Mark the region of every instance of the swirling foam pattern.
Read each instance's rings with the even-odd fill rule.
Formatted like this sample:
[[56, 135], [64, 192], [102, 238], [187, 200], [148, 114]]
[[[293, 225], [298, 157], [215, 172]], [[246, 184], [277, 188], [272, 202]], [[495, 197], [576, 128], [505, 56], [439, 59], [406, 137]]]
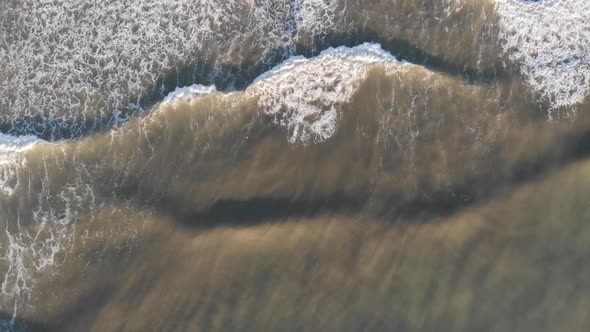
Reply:
[[[335, 1], [321, 0], [291, 0], [222, 1], [212, 0], [166, 1], [131, 0], [127, 1], [36, 1], [23, 0], [13, 6], [9, 3], [1, 4], [0, 25], [0, 118], [8, 133], [42, 135], [47, 138], [62, 137], [76, 137], [94, 128], [112, 125], [125, 120], [145, 104], [140, 101], [141, 96], [153, 94], [161, 96], [176, 87], [164, 88], [163, 79], [168, 75], [190, 72], [191, 65], [195, 74], [205, 73], [199, 80], [211, 82], [220, 74], [214, 69], [229, 65], [242, 65], [238, 58], [245, 56], [251, 65], [264, 61], [276, 49], [288, 54], [302, 34], [311, 35], [324, 33], [330, 29], [330, 22], [335, 16]], [[21, 122], [40, 118], [46, 123], [40, 128]], [[258, 55], [242, 55], [241, 52], [250, 52]], [[243, 42], [249, 40], [245, 51]]]
[[399, 69], [403, 69], [404, 64], [382, 49], [380, 45], [367, 43], [353, 48], [340, 47], [323, 51], [317, 58], [307, 59], [303, 57], [294, 57], [256, 79], [249, 90], [256, 90], [260, 96], [259, 105], [269, 114], [274, 116], [276, 123], [288, 129], [290, 142], [313, 143], [321, 142], [331, 137], [336, 129], [336, 122], [339, 116], [338, 108], [348, 101], [356, 90], [358, 82], [362, 80], [369, 69], [382, 65], [390, 71]]
[[535, 91], [540, 94], [556, 108], [561, 107], [570, 107], [584, 101], [590, 93], [590, 2], [583, 0], [553, 0], [535, 1], [497, 0], [497, 8], [501, 18], [503, 46], [505, 52], [511, 60], [520, 66], [520, 71], [529, 86]]

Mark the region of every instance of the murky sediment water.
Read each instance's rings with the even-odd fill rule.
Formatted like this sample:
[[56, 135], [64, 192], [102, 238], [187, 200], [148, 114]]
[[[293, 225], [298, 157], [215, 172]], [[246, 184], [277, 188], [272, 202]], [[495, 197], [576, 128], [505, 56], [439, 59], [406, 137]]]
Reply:
[[0, 330], [110, 331], [456, 331], [561, 330], [584, 331], [587, 326], [588, 228], [588, 129], [590, 125], [590, 2], [583, 0], [520, 1], [516, 0], [344, 0], [38, 1], [0, 1]]

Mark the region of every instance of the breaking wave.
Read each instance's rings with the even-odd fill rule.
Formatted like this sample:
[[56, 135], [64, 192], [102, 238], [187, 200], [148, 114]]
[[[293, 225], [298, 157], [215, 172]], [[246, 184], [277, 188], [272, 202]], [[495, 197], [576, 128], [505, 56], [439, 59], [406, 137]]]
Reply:
[[507, 66], [516, 66], [533, 90], [551, 101], [554, 107], [570, 106], [582, 102], [587, 93], [588, 64], [587, 6], [584, 1], [551, 1], [528, 3], [513, 0], [487, 1], [446, 0], [391, 3], [385, 0], [368, 3], [346, 0], [217, 1], [193, 0], [189, 2], [132, 0], [120, 2], [67, 1], [45, 2], [19, 0], [4, 3], [0, 16], [0, 71], [0, 129], [4, 134], [35, 135], [44, 139], [78, 138], [98, 130], [107, 130], [140, 113], [177, 88], [194, 84], [215, 85], [222, 90], [246, 87], [257, 76], [286, 59], [297, 54], [314, 55], [326, 47], [376, 40], [400, 58], [424, 63], [437, 69], [451, 68], [468, 69], [481, 74], [497, 73]]
[[369, 70], [377, 65], [386, 66], [388, 71], [403, 69], [403, 64], [390, 54], [381, 49], [380, 45], [368, 44], [350, 48], [341, 47], [324, 51], [316, 58], [308, 60], [301, 56], [292, 58], [268, 72], [257, 78], [248, 90], [256, 90], [260, 96], [258, 100], [259, 106], [274, 117], [274, 122], [288, 129], [290, 133], [289, 142], [293, 143], [300, 142], [307, 143], [311, 141], [315, 143], [321, 142], [333, 136], [336, 129], [336, 123], [339, 117], [339, 107], [349, 101], [361, 81]]

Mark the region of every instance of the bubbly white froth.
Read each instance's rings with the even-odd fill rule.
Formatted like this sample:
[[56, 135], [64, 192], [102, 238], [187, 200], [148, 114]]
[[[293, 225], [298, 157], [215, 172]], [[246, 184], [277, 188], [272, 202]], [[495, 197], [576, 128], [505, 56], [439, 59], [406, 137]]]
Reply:
[[[25, 183], [21, 183], [23, 169], [28, 164], [26, 152], [40, 144], [51, 144], [34, 136], [24, 136], [18, 137], [0, 134], [0, 217], [6, 215], [4, 202], [11, 206], [11, 201], [21, 201], [23, 205], [31, 208], [31, 220], [21, 220], [20, 213], [14, 218], [17, 220], [1, 220], [0, 237], [0, 263], [7, 267], [0, 279], [0, 308], [6, 309], [7, 303], [14, 303], [14, 315], [18, 309], [16, 308], [28, 302], [36, 277], [40, 273], [55, 273], [52, 268], [59, 265], [58, 254], [72, 246], [76, 240], [75, 235], [76, 222], [81, 211], [93, 211], [96, 207], [97, 201], [92, 187], [79, 181], [67, 184], [55, 190], [50, 183], [51, 179], [50, 174], [40, 175], [44, 179], [39, 187], [31, 188]], [[34, 222], [35, 228], [28, 227]]]
[[304, 144], [321, 142], [333, 136], [336, 129], [336, 121], [339, 115], [339, 106], [346, 102], [351, 98], [368, 69], [381, 65], [390, 70], [397, 69], [409, 64], [401, 62], [389, 53], [383, 50], [379, 44], [367, 43], [352, 48], [342, 47], [326, 49], [317, 57], [307, 59], [301, 56], [293, 57], [256, 79], [249, 89], [259, 96], [259, 104], [266, 112], [274, 117], [275, 123], [284, 127], [289, 130], [289, 142], [294, 143], [299, 142]]
[[36, 145], [44, 142], [46, 142], [34, 136], [22, 136], [18, 137], [0, 133], [0, 198], [2, 194], [10, 196], [14, 193], [15, 185], [13, 180], [15, 177], [16, 168], [21, 161], [20, 156], [26, 151], [32, 148]]
[[[156, 92], [163, 86], [159, 83], [165, 74], [177, 71], [188, 61], [200, 59], [213, 67], [212, 77], [199, 77], [205, 81], [211, 81], [219, 66], [235, 63], [234, 54], [241, 49], [243, 40], [249, 40], [248, 48], [261, 53], [254, 61], [258, 63], [265, 61], [267, 53], [282, 49], [289, 53], [294, 47], [301, 35], [312, 35], [327, 32], [335, 16], [336, 0], [254, 0], [250, 1], [220, 0], [127, 0], [115, 1], [69, 0], [55, 1], [21, 0], [15, 8], [0, 2], [0, 46], [0, 115], [9, 120], [42, 115], [48, 121], [81, 121], [98, 116], [109, 116], [103, 113], [135, 105], [137, 98], [151, 89]], [[35, 133], [33, 127], [26, 132]]]
[[164, 98], [163, 103], [172, 103], [177, 102], [188, 99], [201, 97], [215, 92], [217, 91], [215, 85], [207, 86], [197, 84], [189, 86], [176, 88], [173, 92], [170, 93]]
[[37, 144], [45, 141], [41, 140], [34, 136], [23, 136], [17, 137], [0, 133], [0, 165], [14, 161], [17, 155], [31, 148]]
[[555, 107], [568, 107], [584, 101], [590, 94], [590, 0], [556, 0], [534, 1], [508, 0], [496, 0], [504, 41], [503, 48], [509, 58], [520, 66], [521, 72], [529, 86], [547, 100]]

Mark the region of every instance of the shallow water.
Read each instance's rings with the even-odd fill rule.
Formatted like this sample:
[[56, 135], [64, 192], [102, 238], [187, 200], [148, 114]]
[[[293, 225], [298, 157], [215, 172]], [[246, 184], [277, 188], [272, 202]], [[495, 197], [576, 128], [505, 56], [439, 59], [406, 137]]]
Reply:
[[590, 8], [585, 0], [515, 1], [423, 0], [142, 1], [16, 1], [0, 2], [0, 329], [15, 331], [26, 328], [43, 331], [382, 331], [508, 331], [586, 331], [587, 250], [588, 134], [590, 123]]

